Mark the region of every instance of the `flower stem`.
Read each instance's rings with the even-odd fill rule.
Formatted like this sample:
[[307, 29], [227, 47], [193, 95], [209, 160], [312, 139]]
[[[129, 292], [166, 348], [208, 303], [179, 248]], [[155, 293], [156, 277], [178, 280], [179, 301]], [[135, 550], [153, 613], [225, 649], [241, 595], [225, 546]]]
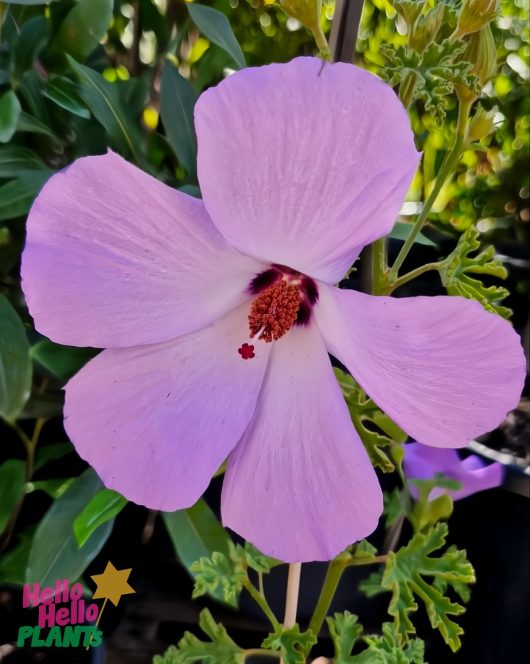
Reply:
[[387, 247], [385, 238], [381, 238], [373, 243], [370, 248], [371, 266], [371, 292], [375, 295], [380, 295], [384, 289], [386, 281], [387, 265]]
[[258, 591], [249, 579], [246, 579], [243, 583], [244, 587], [261, 609], [275, 630], [279, 629], [280, 625], [268, 603], [264, 595]]
[[248, 649], [244, 650], [243, 655], [245, 661], [247, 657], [255, 656], [268, 657], [278, 659], [280, 658], [280, 653], [274, 651], [257, 648]]
[[310, 621], [309, 628], [317, 637], [320, 632], [343, 573], [347, 566], [347, 561], [343, 560], [332, 560], [329, 564], [325, 579], [312, 617]]
[[397, 278], [399, 270], [402, 265], [422, 228], [434, 203], [444, 184], [458, 162], [465, 145], [465, 137], [468, 121], [470, 109], [472, 102], [467, 100], [461, 100], [459, 107], [457, 126], [455, 137], [452, 147], [446, 156], [435, 180], [434, 185], [409, 235], [403, 245], [388, 275], [388, 280], [391, 285]]
[[319, 21], [312, 30], [311, 30], [317, 46], [319, 50], [319, 57], [324, 60], [329, 61], [331, 57], [331, 54], [327, 40], [323, 32]]
[[287, 629], [295, 625], [298, 604], [301, 570], [301, 563], [291, 563], [289, 566], [287, 586], [284, 620], [284, 627]]
[[396, 289], [426, 272], [434, 270], [439, 270], [443, 262], [431, 262], [423, 265], [411, 271], [400, 277], [390, 284], [386, 284], [380, 294], [389, 294]]
[[[287, 586], [284, 619], [283, 625], [284, 629], [288, 629], [292, 627], [296, 624], [296, 619], [298, 604], [301, 570], [301, 563], [289, 563]], [[284, 664], [283, 655], [280, 660], [280, 664]]]

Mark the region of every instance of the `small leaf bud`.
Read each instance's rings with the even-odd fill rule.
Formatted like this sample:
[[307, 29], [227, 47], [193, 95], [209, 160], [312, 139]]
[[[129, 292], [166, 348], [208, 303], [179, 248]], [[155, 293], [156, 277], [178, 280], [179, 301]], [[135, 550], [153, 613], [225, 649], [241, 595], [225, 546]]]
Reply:
[[442, 2], [424, 16], [420, 16], [414, 25], [411, 29], [409, 40], [410, 45], [417, 53], [422, 53], [428, 44], [432, 42], [436, 36], [443, 22], [445, 6]]
[[460, 38], [466, 35], [477, 32], [487, 25], [495, 16], [498, 10], [498, 0], [464, 0], [459, 16], [455, 36]]
[[405, 21], [410, 30], [422, 12], [423, 8], [425, 4], [424, 0], [392, 0], [392, 5], [396, 11]]
[[[497, 67], [497, 50], [496, 45], [490, 25], [488, 24], [477, 32], [472, 33], [466, 38], [467, 46], [461, 58], [473, 64], [471, 72], [477, 77], [481, 87], [494, 75]], [[457, 86], [457, 95], [462, 99], [475, 99], [477, 96], [476, 92], [463, 86]]]
[[496, 106], [487, 112], [481, 105], [479, 105], [473, 117], [470, 121], [468, 129], [468, 138], [471, 142], [480, 140], [491, 134], [495, 131], [494, 118], [499, 109]]

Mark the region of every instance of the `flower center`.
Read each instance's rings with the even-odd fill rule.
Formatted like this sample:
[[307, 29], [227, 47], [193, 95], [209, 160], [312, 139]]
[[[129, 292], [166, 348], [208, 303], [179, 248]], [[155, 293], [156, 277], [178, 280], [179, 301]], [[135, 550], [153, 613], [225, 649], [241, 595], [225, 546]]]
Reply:
[[301, 300], [299, 285], [289, 285], [283, 278], [262, 291], [252, 303], [250, 313], [248, 317], [250, 333], [250, 338], [258, 338], [268, 343], [280, 339], [293, 325], [296, 321]]
[[[250, 339], [256, 339], [268, 343], [279, 340], [295, 325], [308, 325], [311, 319], [312, 308], [318, 299], [318, 288], [314, 280], [288, 267], [275, 264], [255, 277], [249, 284], [248, 291], [256, 297], [252, 302], [248, 318]], [[251, 359], [256, 356], [253, 344], [243, 343], [238, 352], [242, 359]]]

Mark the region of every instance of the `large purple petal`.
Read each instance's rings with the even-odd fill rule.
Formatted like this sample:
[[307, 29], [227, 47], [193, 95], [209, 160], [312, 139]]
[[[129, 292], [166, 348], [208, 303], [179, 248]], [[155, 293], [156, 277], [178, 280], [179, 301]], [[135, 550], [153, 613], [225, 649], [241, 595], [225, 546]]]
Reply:
[[141, 171], [110, 151], [104, 156], [79, 159], [49, 180], [33, 205], [28, 220], [27, 241], [22, 260], [23, 288], [38, 330], [59, 343], [99, 347], [119, 347], [164, 341], [200, 328], [241, 303], [245, 299], [244, 291], [251, 278], [262, 269], [256, 262], [231, 249], [211, 222], [201, 201], [174, 190]]
[[271, 348], [264, 343], [251, 361], [244, 361], [236, 350], [247, 337], [247, 307], [240, 307], [211, 326], [164, 344], [125, 349], [105, 350], [82, 369], [66, 386], [65, 427], [79, 454], [93, 466], [107, 487], [114, 489], [130, 500], [157, 509], [170, 511], [191, 506], [207, 487], [211, 477], [237, 443], [253, 414]]
[[317, 58], [298, 58], [289, 63], [243, 69], [201, 95], [195, 109], [195, 122], [198, 139], [198, 173], [205, 204], [215, 224], [231, 244], [249, 255], [285, 265], [330, 283], [340, 280], [363, 246], [390, 232], [419, 161], [406, 111], [390, 87], [368, 72], [349, 64], [325, 64]]
[[[443, 494], [449, 493], [455, 501], [478, 492], [497, 487], [501, 485], [504, 475], [504, 467], [499, 463], [486, 463], [476, 455], [472, 455], [463, 460], [459, 456], [457, 451], [453, 449], [434, 448], [417, 443], [410, 443], [405, 446], [404, 471], [409, 480], [413, 479], [428, 480], [433, 478], [436, 473], [440, 473], [460, 483], [460, 490], [450, 490], [442, 488], [434, 488], [428, 497], [432, 500]], [[418, 489], [411, 482], [410, 487], [412, 495], [418, 496]]]
[[331, 559], [348, 545], [368, 535], [376, 528], [382, 509], [382, 495], [375, 472], [352, 423], [319, 333], [313, 328], [294, 328], [274, 346], [255, 416], [237, 447], [229, 458], [222, 494], [222, 521], [267, 554], [287, 562]]
[[414, 438], [428, 445], [443, 447], [460, 447], [476, 436], [495, 428], [518, 403], [525, 375], [525, 359], [520, 339], [508, 322], [484, 310], [479, 303], [459, 297], [423, 297], [403, 298], [375, 297], [357, 292], [321, 286], [316, 316], [329, 352], [346, 365], [354, 377], [373, 400], [402, 428]]

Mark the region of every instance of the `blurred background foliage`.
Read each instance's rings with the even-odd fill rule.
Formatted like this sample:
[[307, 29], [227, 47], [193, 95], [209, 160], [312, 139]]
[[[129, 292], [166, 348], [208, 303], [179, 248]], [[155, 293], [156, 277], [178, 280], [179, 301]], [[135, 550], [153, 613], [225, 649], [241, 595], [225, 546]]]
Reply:
[[[109, 537], [115, 518], [126, 502], [112, 491], [103, 490], [98, 478], [77, 458], [61, 427], [62, 385], [97, 351], [62, 347], [40, 336], [34, 329], [20, 289], [19, 265], [24, 239], [24, 219], [37, 193], [49, 176], [79, 156], [103, 153], [109, 147], [165, 182], [193, 195], [200, 195], [195, 170], [196, 142], [193, 126], [193, 106], [200, 92], [242, 66], [288, 61], [297, 55], [316, 53], [313, 35], [272, 0], [221, 0], [187, 3], [180, 0], [20, 0], [0, 3], [0, 354], [3, 358], [3, 380], [0, 385], [0, 433], [0, 583], [20, 585], [25, 580], [53, 581], [57, 578], [79, 578]], [[507, 305], [513, 308], [515, 328], [522, 332], [527, 320], [529, 197], [529, 20], [527, 0], [503, 0], [500, 14], [492, 24], [499, 60], [498, 73], [487, 83], [480, 102], [486, 111], [493, 111], [494, 132], [476, 141], [462, 156], [456, 172], [444, 186], [431, 215], [423, 241], [435, 257], [451, 252], [461, 234], [472, 226], [478, 231], [476, 247], [494, 244], [509, 273]], [[443, 123], [418, 102], [410, 108], [419, 150], [425, 151], [424, 163], [413, 185], [400, 221], [407, 223], [425, 197], [453, 137], [457, 111], [456, 98], [449, 96]], [[210, 550], [225, 550], [228, 539], [209, 507], [202, 500], [192, 510], [163, 517], [179, 558], [186, 567]], [[387, 65], [381, 47], [406, 44], [406, 27], [388, 0], [365, 0], [355, 61], [376, 73]], [[328, 34], [335, 6], [332, 0], [323, 3], [322, 30]], [[459, 2], [444, 2], [449, 17]]]

